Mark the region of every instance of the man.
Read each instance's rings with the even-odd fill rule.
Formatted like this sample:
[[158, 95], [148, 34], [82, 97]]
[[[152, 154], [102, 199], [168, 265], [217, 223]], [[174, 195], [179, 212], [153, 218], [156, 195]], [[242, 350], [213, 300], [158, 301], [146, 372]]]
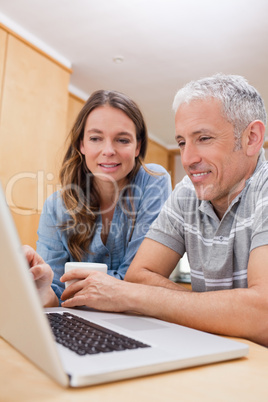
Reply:
[[[265, 160], [262, 146], [264, 141], [266, 114], [262, 99], [256, 90], [241, 77], [218, 75], [190, 83], [178, 92], [174, 100], [176, 137], [181, 153], [181, 160], [187, 175], [177, 186], [150, 229], [127, 273], [124, 281], [108, 278], [96, 272], [88, 274], [81, 270], [72, 271], [62, 277], [62, 281], [81, 279], [65, 290], [62, 296], [63, 306], [68, 307], [83, 305], [110, 311], [133, 311], [194, 328], [224, 335], [243, 337], [268, 346], [268, 165]], [[191, 269], [192, 291], [189, 291], [168, 279], [175, 266], [186, 251]], [[49, 285], [50, 268], [41, 259], [39, 264], [31, 264], [33, 274], [41, 291]], [[54, 305], [50, 299], [42, 296], [44, 305]], [[32, 251], [27, 249], [28, 260], [33, 258]], [[36, 272], [40, 275], [39, 281]]]

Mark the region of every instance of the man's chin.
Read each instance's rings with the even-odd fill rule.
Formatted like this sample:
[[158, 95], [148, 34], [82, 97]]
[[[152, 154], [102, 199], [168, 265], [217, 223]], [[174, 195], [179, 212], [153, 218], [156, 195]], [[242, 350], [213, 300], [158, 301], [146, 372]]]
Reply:
[[202, 188], [195, 186], [195, 190], [197, 198], [201, 201], [210, 201], [212, 197], [211, 187], [213, 187], [210, 185], [208, 186], [203, 186]]

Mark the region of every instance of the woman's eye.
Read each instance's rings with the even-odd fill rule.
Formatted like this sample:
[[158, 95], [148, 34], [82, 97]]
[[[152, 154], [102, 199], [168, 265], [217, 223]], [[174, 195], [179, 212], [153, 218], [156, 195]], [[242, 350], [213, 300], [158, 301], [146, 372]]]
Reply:
[[129, 144], [130, 142], [130, 140], [126, 138], [122, 138], [118, 139], [118, 142], [124, 144]]
[[94, 142], [100, 141], [101, 139], [102, 138], [98, 137], [93, 136], [95, 137], [91, 137], [90, 136], [89, 141]]

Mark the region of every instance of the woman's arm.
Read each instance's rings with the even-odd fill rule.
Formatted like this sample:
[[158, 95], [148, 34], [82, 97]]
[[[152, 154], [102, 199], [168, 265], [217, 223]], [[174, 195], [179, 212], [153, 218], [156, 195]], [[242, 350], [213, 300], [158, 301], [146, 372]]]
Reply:
[[64, 289], [64, 284], [60, 281], [60, 277], [63, 275], [65, 263], [69, 261], [70, 257], [66, 245], [67, 240], [66, 235], [59, 227], [63, 220], [63, 208], [59, 193], [55, 193], [46, 200], [40, 218], [38, 231], [37, 252], [42, 258], [51, 268], [54, 274], [52, 287], [59, 300]]

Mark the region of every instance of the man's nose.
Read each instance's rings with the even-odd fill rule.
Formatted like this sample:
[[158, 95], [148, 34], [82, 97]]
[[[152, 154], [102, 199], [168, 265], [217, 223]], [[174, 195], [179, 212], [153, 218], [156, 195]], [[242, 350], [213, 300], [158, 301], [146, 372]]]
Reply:
[[183, 167], [186, 168], [196, 164], [200, 163], [202, 158], [201, 157], [200, 151], [196, 145], [190, 143], [186, 143], [181, 151], [181, 159]]

